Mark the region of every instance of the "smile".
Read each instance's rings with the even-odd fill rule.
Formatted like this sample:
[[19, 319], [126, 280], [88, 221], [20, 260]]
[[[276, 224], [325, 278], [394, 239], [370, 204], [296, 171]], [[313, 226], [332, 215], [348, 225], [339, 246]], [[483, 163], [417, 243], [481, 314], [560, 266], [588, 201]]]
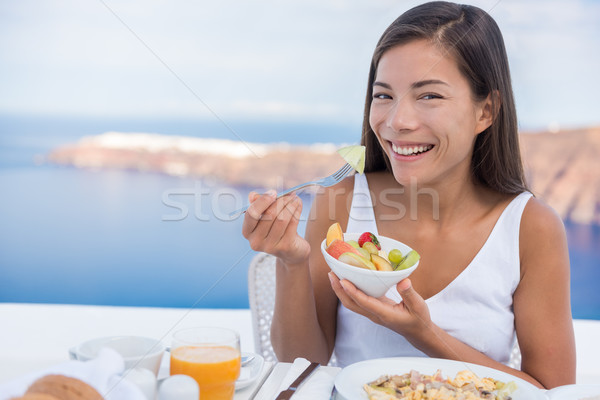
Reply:
[[435, 146], [431, 145], [424, 145], [402, 146], [397, 146], [392, 143], [392, 149], [396, 154], [401, 155], [408, 156], [421, 154], [426, 152], [430, 150]]

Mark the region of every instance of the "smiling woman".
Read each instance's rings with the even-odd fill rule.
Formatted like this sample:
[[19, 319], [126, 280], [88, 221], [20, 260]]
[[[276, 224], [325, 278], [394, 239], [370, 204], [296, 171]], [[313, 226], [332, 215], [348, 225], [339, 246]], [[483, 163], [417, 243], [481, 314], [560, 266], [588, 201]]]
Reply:
[[[427, 356], [475, 363], [506, 371], [545, 388], [574, 382], [575, 355], [569, 296], [569, 263], [564, 227], [554, 212], [530, 193], [525, 181], [520, 157], [516, 115], [506, 52], [498, 25], [487, 13], [477, 7], [432, 1], [403, 13], [383, 34], [375, 49], [369, 73], [362, 137], [367, 152], [365, 175], [358, 174], [316, 195], [304, 239], [296, 230], [303, 203], [295, 197], [250, 194], [250, 205], [241, 230], [253, 249], [277, 255], [277, 291], [271, 338], [279, 360], [289, 360], [300, 356], [326, 363], [333, 353], [342, 366], [366, 359], [394, 356]], [[318, 249], [330, 225], [337, 220], [346, 232], [369, 232], [404, 242], [421, 255], [420, 267], [383, 297], [372, 297], [330, 272]], [[507, 366], [515, 339], [521, 348], [522, 362], [520, 371]]]
[[[440, 155], [437, 163], [427, 162], [429, 173], [418, 175], [420, 179], [441, 181], [460, 179], [471, 167], [473, 140], [477, 139], [483, 131], [489, 128], [494, 117], [492, 94], [476, 102], [471, 101], [472, 91], [468, 80], [456, 66], [455, 60], [428, 40], [419, 40], [391, 48], [382, 55], [377, 68], [369, 114], [369, 124], [381, 146], [370, 146], [369, 161], [377, 160], [388, 161], [388, 168], [394, 171], [397, 182], [403, 185], [409, 185], [411, 176], [416, 176], [423, 162], [417, 163], [427, 155]], [[420, 124], [430, 127], [434, 133], [418, 135], [398, 135], [397, 132], [408, 132], [416, 130]], [[517, 140], [516, 130], [512, 130], [512, 142]], [[400, 163], [401, 167], [393, 169], [393, 163]], [[521, 165], [517, 157], [512, 164]], [[388, 157], [380, 157], [382, 149]], [[407, 71], [403, 74], [397, 74], [397, 70]], [[521, 172], [520, 181], [524, 181]], [[365, 140], [370, 138], [366, 133]]]

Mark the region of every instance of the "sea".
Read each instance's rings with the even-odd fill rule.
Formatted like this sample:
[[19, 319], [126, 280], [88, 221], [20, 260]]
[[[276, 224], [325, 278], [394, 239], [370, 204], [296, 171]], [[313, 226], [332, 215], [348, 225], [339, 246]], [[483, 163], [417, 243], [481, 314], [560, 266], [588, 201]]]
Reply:
[[[359, 142], [360, 124], [322, 122], [262, 120], [230, 121], [187, 119], [73, 117], [0, 115], [0, 302], [80, 304], [192, 308], [248, 308], [247, 272], [249, 263], [255, 255], [241, 233], [242, 218], [229, 218], [226, 213], [244, 204], [250, 190], [264, 190], [268, 188], [228, 187], [219, 182], [124, 170], [88, 170], [52, 165], [44, 161], [45, 155], [58, 146], [75, 142], [84, 136], [97, 135], [108, 131], [141, 132], [216, 138], [262, 143], [285, 142], [296, 144], [327, 142], [339, 144]], [[571, 267], [571, 299], [574, 318], [600, 320], [600, 226], [576, 224], [566, 221]], [[299, 230], [302, 235], [311, 201], [310, 195], [301, 194], [305, 206]]]

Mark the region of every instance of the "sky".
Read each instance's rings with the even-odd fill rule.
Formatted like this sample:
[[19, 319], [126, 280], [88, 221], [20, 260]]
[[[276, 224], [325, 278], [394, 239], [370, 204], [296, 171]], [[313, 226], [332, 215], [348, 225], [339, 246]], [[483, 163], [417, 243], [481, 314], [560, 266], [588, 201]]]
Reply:
[[[73, 116], [165, 117], [184, 118], [323, 121], [347, 123], [361, 123], [368, 67], [374, 47], [383, 30], [400, 14], [421, 1], [361, 0], [221, 0], [1, 0], [0, 5], [0, 114], [31, 114]], [[561, 128], [600, 124], [600, 78], [600, 0], [477, 0], [469, 3], [481, 7], [493, 16], [503, 32], [508, 52], [521, 129]]]

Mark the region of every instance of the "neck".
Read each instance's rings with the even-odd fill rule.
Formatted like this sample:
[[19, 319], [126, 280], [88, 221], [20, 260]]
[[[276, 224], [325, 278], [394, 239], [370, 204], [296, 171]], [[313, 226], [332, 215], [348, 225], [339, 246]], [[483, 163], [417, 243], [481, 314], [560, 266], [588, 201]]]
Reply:
[[441, 225], [445, 225], [461, 219], [465, 212], [469, 212], [469, 209], [473, 207], [476, 200], [486, 190], [467, 177], [462, 179], [445, 179], [439, 182], [425, 186], [420, 186], [416, 180], [411, 180], [411, 184], [405, 188], [409, 203], [407, 205], [408, 213], [408, 217], [414, 220], [425, 221], [436, 221]]

